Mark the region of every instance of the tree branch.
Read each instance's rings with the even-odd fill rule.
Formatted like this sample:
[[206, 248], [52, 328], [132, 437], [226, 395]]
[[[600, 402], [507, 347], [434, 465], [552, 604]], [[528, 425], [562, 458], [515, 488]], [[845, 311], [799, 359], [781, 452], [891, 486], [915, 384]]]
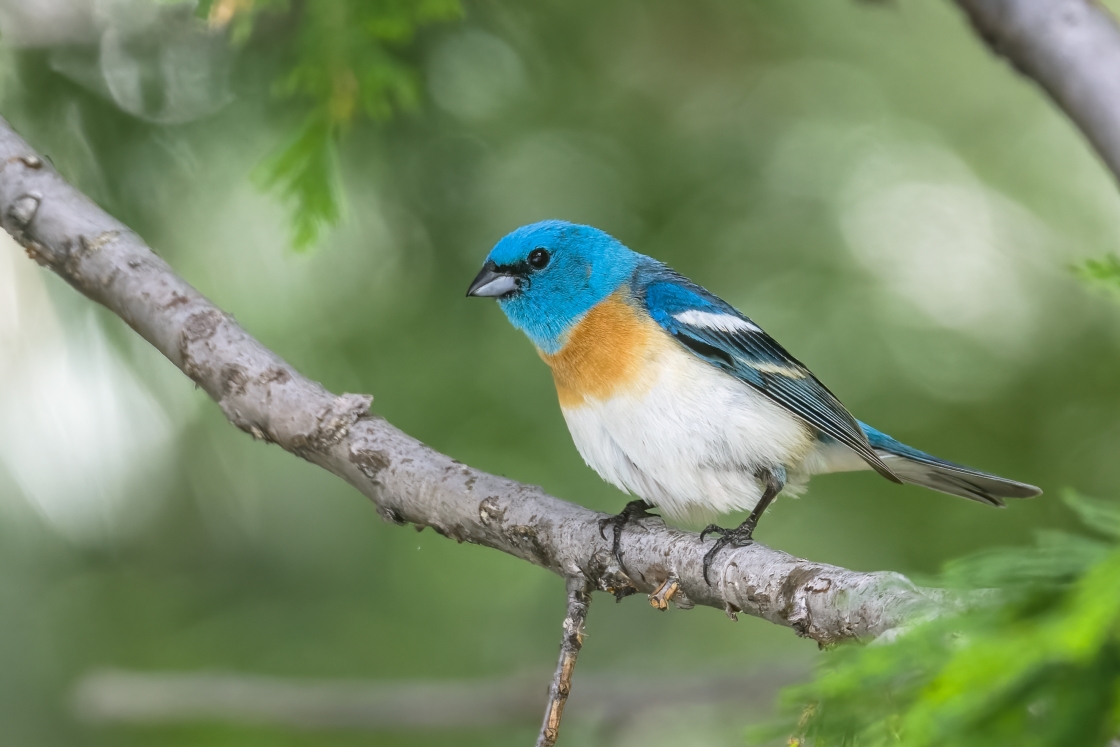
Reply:
[[1116, 178], [1120, 181], [1120, 28], [1107, 9], [1090, 0], [955, 0], [968, 16], [977, 32], [994, 52], [1005, 57], [1019, 71], [1039, 84], [1081, 130]]
[[919, 588], [899, 574], [857, 572], [794, 557], [758, 544], [722, 552], [714, 565], [710, 587], [700, 575], [705, 548], [695, 535], [649, 519], [623, 533], [622, 546], [629, 576], [618, 567], [597, 528], [601, 514], [547, 495], [539, 488], [481, 472], [433, 450], [368, 412], [371, 396], [354, 394], [335, 395], [297, 372], [182, 279], [133, 232], [68, 184], [0, 118], [0, 224], [41, 264], [50, 268], [83, 294], [111, 309], [211, 396], [232, 423], [256, 438], [267, 440], [343, 478], [372, 500], [381, 516], [392, 523], [429, 526], [446, 537], [492, 547], [568, 578], [586, 578], [595, 588], [619, 595], [661, 587], [655, 604], [665, 605], [667, 587], [679, 608], [700, 604], [722, 609], [732, 616], [741, 611], [790, 628], [825, 645], [852, 638], [872, 638], [915, 617], [959, 603], [940, 591]]

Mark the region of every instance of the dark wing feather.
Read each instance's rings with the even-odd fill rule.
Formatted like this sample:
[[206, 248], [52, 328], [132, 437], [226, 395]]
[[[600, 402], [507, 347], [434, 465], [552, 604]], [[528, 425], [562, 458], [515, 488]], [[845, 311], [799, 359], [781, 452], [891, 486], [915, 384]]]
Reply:
[[[639, 267], [635, 280], [635, 293], [645, 305], [652, 318], [693, 354], [751, 386], [822, 433], [852, 449], [874, 469], [892, 481], [902, 482], [874, 451], [856, 420], [830, 391], [802, 364], [748, 318], [708, 291], [659, 264]], [[698, 316], [689, 311], [726, 317], [724, 325], [688, 322]], [[701, 317], [712, 322], [714, 317]]]

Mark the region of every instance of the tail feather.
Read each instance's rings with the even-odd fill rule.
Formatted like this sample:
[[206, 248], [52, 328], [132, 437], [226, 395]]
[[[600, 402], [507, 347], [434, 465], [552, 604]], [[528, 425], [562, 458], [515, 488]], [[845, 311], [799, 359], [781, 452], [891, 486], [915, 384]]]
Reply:
[[1003, 498], [1031, 498], [1043, 492], [1036, 486], [1004, 478], [941, 459], [903, 444], [865, 424], [860, 423], [871, 445], [903, 482], [922, 486], [941, 492], [966, 498], [993, 506], [1005, 506]]

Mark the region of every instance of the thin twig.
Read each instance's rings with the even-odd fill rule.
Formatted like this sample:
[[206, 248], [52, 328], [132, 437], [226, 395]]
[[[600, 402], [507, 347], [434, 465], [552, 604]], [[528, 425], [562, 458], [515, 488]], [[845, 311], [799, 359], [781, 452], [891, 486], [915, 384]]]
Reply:
[[552, 747], [557, 741], [564, 708], [571, 690], [571, 683], [578, 655], [582, 647], [585, 623], [591, 600], [591, 587], [583, 577], [568, 577], [567, 582], [567, 610], [563, 625], [559, 658], [549, 693], [549, 699], [536, 747]]

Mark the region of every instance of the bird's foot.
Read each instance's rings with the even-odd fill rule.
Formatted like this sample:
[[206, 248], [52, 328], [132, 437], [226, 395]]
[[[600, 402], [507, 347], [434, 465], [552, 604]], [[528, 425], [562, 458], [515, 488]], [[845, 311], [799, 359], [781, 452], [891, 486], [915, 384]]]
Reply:
[[607, 539], [605, 532], [609, 526], [613, 531], [612, 548], [612, 554], [621, 569], [625, 570], [621, 556], [620, 543], [623, 528], [631, 522], [647, 518], [658, 518], [658, 514], [650, 514], [647, 509], [653, 507], [643, 500], [629, 501], [619, 514], [605, 518], [599, 521], [599, 531], [602, 538]]
[[707, 526], [700, 534], [701, 543], [710, 534], [716, 534], [720, 536], [711, 548], [705, 555], [703, 559], [703, 575], [705, 582], [711, 585], [709, 574], [710, 568], [715, 558], [721, 550], [728, 546], [735, 547], [743, 547], [754, 543], [753, 534], [756, 524], [748, 520], [736, 528], [730, 529], [720, 527], [714, 524]]

